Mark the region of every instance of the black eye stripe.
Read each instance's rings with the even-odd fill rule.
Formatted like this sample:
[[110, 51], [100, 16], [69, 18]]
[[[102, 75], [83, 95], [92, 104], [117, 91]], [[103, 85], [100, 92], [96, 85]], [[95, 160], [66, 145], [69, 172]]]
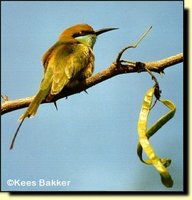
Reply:
[[81, 32], [74, 33], [73, 35], [74, 39], [75, 37], [84, 36], [90, 34], [94, 34], [94, 31], [79, 31]]

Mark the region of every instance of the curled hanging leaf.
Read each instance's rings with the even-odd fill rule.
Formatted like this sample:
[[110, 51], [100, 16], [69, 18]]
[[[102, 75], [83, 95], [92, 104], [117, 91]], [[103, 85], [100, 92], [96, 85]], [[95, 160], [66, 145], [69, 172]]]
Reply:
[[[155, 133], [166, 123], [174, 116], [176, 109], [174, 103], [169, 100], [164, 100], [160, 99], [159, 101], [161, 102], [171, 110], [159, 119], [147, 130], [147, 126], [148, 116], [150, 112], [153, 98], [155, 90], [155, 87], [151, 87], [146, 93], [143, 102], [139, 117], [138, 126], [139, 142], [137, 148], [137, 153], [141, 161], [146, 164], [153, 165], [159, 173], [160, 174], [162, 183], [167, 187], [172, 187], [173, 185], [173, 181], [167, 169], [166, 168], [170, 165], [171, 161], [170, 159], [166, 158], [159, 158], [156, 154], [154, 150], [149, 142], [149, 138]], [[144, 161], [142, 157], [143, 149], [149, 159]]]

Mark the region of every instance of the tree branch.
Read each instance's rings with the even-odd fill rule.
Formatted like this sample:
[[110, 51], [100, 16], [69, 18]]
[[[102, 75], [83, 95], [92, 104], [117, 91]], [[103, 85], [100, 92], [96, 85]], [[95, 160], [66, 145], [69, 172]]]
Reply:
[[[150, 70], [158, 73], [163, 72], [164, 69], [173, 65], [183, 62], [183, 54], [181, 53], [158, 61], [148, 62], [143, 63], [141, 62], [131, 62], [127, 61], [129, 62], [125, 64], [122, 64], [126, 62], [120, 60], [121, 55], [118, 55], [118, 59], [107, 68], [100, 72], [94, 75], [87, 79], [76, 87], [72, 89], [64, 89], [60, 94], [56, 95], [54, 99], [50, 102], [43, 101], [42, 103], [52, 103], [62, 98], [67, 97], [74, 94], [79, 93], [97, 84], [115, 76], [121, 74], [127, 73], [142, 72], [146, 71], [145, 67], [146, 68]], [[20, 99], [12, 100], [8, 100], [5, 98], [1, 105], [1, 113], [2, 115], [9, 112], [19, 109], [23, 108], [28, 107], [32, 100], [33, 100], [34, 96], [30, 97], [28, 97]]]

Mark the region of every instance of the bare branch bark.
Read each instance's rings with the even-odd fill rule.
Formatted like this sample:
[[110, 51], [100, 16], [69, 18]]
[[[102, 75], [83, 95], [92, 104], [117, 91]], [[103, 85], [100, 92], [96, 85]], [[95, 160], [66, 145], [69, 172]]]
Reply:
[[[146, 63], [139, 62], [122, 64], [124, 62], [116, 62], [112, 63], [109, 67], [87, 79], [76, 87], [76, 88], [64, 90], [54, 98], [51, 102], [47, 102], [43, 101], [42, 103], [52, 103], [62, 98], [67, 97], [74, 94], [79, 93], [97, 84], [115, 76], [121, 74], [127, 73], [142, 72], [146, 71], [145, 68], [149, 69], [150, 71], [159, 72], [157, 73], [163, 72], [164, 69], [173, 65], [183, 62], [183, 55], [184, 54], [180, 53], [175, 55], [161, 60], [150, 62], [144, 62]], [[32, 100], [33, 100], [34, 96], [30, 97], [28, 97], [20, 99], [13, 100], [9, 100], [2, 102], [1, 107], [1, 113], [2, 115], [9, 112], [19, 109], [23, 108], [28, 107]]]

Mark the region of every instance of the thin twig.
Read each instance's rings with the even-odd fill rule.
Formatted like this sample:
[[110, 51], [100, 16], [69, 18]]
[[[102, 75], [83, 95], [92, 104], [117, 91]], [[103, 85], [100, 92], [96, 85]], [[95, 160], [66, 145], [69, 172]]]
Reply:
[[130, 45], [122, 49], [119, 53], [116, 59], [116, 62], [119, 63], [123, 53], [128, 49], [131, 48], [136, 48], [139, 44], [149, 32], [152, 28], [152, 26], [150, 26], [144, 34], [143, 32], [143, 34], [139, 39], [134, 45]]

